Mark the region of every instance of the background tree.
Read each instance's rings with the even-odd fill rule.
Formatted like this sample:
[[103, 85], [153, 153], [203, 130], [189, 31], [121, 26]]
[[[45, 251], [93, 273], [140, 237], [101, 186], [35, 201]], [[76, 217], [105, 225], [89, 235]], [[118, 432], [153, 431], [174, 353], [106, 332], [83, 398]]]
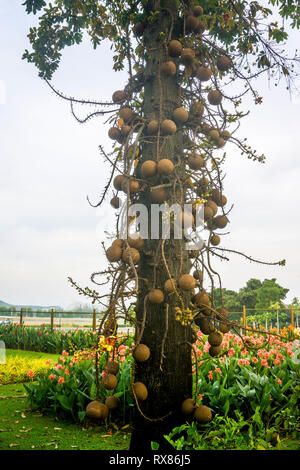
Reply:
[[[132, 389], [137, 408], [131, 449], [145, 450], [153, 439], [163, 444], [162, 435], [184, 419], [181, 408], [182, 401], [192, 396], [191, 346], [198, 326], [203, 331], [208, 321], [210, 328], [224, 332], [235, 325], [228, 323], [226, 308], [216, 310], [214, 292], [219, 287], [220, 303], [224, 306], [221, 278], [212, 265], [212, 256], [224, 259], [231, 253], [237, 253], [253, 261], [248, 255], [219, 246], [223, 229], [228, 225], [230, 209], [223, 191], [223, 166], [226, 156], [222, 149], [229, 141], [252, 161], [264, 162], [265, 158], [236, 135], [241, 119], [248, 114], [240, 109], [243, 97], [249, 92], [257, 105], [263, 101], [253, 85], [255, 78], [264, 73], [277, 84], [284, 77], [288, 90], [293, 87], [294, 66], [300, 60], [296, 57], [288, 58], [281, 46], [288, 37], [287, 24], [299, 29], [299, 4], [292, 1], [247, 2], [239, 0], [215, 1], [144, 0], [140, 1], [55, 0], [51, 3], [43, 0], [25, 0], [26, 12], [39, 15], [38, 25], [31, 28], [29, 36], [33, 51], [25, 51], [24, 58], [36, 65], [41, 75], [57, 95], [69, 101], [73, 115], [80, 122], [86, 122], [95, 116], [111, 115], [109, 136], [114, 142], [113, 150], [108, 153], [100, 146], [101, 153], [111, 166], [111, 176], [97, 207], [103, 202], [112, 182], [115, 189], [111, 205], [118, 209], [121, 203], [118, 193], [123, 193], [127, 215], [132, 203], [143, 203], [150, 211], [152, 203], [191, 204], [192, 212], [179, 219], [180, 227], [187, 217], [194, 225], [197, 208], [204, 203], [204, 230], [207, 240], [202, 248], [190, 254], [185, 248], [185, 239], [164, 239], [161, 232], [158, 240], [137, 238], [130, 232], [125, 241], [119, 239], [119, 217], [113, 244], [105, 250], [110, 263], [108, 269], [94, 273], [91, 278], [95, 285], [110, 284], [110, 292], [104, 296], [89, 288], [83, 289], [70, 279], [79, 292], [90, 297], [105, 308], [105, 314], [99, 326], [99, 336], [108, 337], [116, 328], [118, 317], [124, 317], [136, 327], [136, 345], [150, 347], [150, 358], [142, 361], [136, 359]], [[85, 32], [89, 36], [95, 48], [105, 39], [110, 40], [114, 55], [114, 70], [122, 70], [126, 65], [128, 72], [128, 82], [123, 89], [113, 93], [111, 102], [68, 97], [57, 91], [49, 81], [58, 67], [64, 47], [81, 43]], [[191, 400], [186, 411], [202, 422], [210, 419], [209, 410], [199, 407]], [[95, 110], [82, 120], [76, 115], [75, 104], [95, 105]], [[221, 352], [220, 333], [214, 333], [209, 352], [213, 357]], [[132, 220], [127, 219], [127, 228], [137, 230]], [[101, 387], [97, 374], [97, 391]], [[281, 261], [267, 265], [285, 264]], [[136, 313], [131, 315], [133, 303]]]
[[260, 287], [256, 290], [257, 300], [255, 307], [257, 310], [265, 308], [269, 308], [272, 303], [279, 302], [282, 306], [282, 300], [284, 300], [289, 290], [282, 287], [276, 283], [276, 279], [265, 279]]

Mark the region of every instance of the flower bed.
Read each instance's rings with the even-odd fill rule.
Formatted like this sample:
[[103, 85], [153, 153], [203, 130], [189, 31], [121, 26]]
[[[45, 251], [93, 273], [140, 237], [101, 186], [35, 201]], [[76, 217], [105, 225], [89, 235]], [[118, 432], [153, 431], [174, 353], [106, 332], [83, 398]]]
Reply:
[[[236, 420], [237, 413], [245, 419], [253, 419], [268, 426], [275, 424], [290, 429], [295, 428], [298, 418], [296, 405], [300, 387], [299, 382], [299, 371], [297, 355], [299, 351], [299, 342], [286, 341], [274, 335], [270, 336], [267, 343], [264, 334], [255, 334], [243, 339], [251, 342], [255, 349], [247, 349], [239, 336], [229, 333], [225, 334], [223, 340], [225, 354], [217, 358], [210, 358], [207, 337], [200, 333], [194, 346], [197, 358], [197, 370], [194, 363], [194, 392], [197, 384], [197, 403], [209, 406], [213, 413]], [[25, 386], [33, 405], [41, 409], [70, 415], [76, 420], [83, 420], [85, 416], [85, 406], [96, 397], [96, 379], [94, 351], [84, 350], [71, 355], [67, 352], [35, 383]], [[133, 402], [130, 391], [132, 357], [130, 339], [123, 345], [117, 340], [100, 341], [102, 352], [99, 359], [99, 373], [103, 375], [104, 365], [112, 355], [119, 363], [120, 369], [117, 375], [118, 384], [116, 390], [110, 391], [100, 386], [100, 399], [103, 403], [106, 397], [113, 393], [121, 399], [121, 406], [114, 416], [126, 423], [130, 419]], [[124, 342], [124, 337], [118, 339]], [[183, 415], [183, 422], [187, 419]]]
[[[199, 403], [209, 406], [214, 412], [224, 416], [235, 417], [236, 411], [240, 411], [246, 418], [257, 414], [268, 423], [277, 421], [277, 423], [284, 421], [285, 415], [296, 422], [295, 409], [300, 388], [299, 373], [299, 341], [286, 341], [272, 334], [266, 342], [266, 335], [260, 334], [254, 334], [244, 338], [244, 342], [238, 335], [230, 333], [225, 334], [223, 340], [223, 347], [227, 354], [212, 360], [206, 357], [210, 347], [205, 337], [200, 333], [196, 344], [198, 360], [198, 394]], [[245, 348], [245, 343], [250, 342], [253, 348]]]
[[0, 385], [28, 382], [34, 378], [41, 377], [49, 367], [49, 360], [57, 360], [58, 356], [42, 353], [35, 353], [23, 351], [8, 350], [6, 354], [6, 359], [4, 364], [0, 364]]
[[63, 350], [70, 352], [94, 346], [96, 339], [96, 332], [89, 329], [78, 329], [70, 331], [62, 331], [54, 328], [53, 330], [47, 325], [42, 325], [38, 327], [26, 327], [16, 323], [14, 323], [7, 325], [0, 325], [0, 340], [4, 341], [6, 348], [11, 349], [17, 349], [61, 354]]

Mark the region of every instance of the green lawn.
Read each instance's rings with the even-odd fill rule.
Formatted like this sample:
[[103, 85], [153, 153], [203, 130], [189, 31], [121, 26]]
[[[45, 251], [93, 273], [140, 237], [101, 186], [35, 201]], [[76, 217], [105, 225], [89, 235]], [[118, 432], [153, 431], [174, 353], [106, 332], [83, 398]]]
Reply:
[[28, 450], [125, 450], [129, 447], [130, 434], [123, 430], [112, 432], [103, 426], [90, 426], [86, 428], [67, 422], [44, 416], [40, 412], [30, 412], [30, 405], [26, 399], [23, 384], [0, 385], [0, 450], [15, 449]]

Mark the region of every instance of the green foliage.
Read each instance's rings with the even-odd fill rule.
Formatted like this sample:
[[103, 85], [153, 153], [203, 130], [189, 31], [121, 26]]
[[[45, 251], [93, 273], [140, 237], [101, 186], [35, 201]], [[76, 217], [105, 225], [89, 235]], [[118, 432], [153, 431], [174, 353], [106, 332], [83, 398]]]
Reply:
[[58, 422], [56, 418], [30, 410], [28, 401], [24, 395], [25, 390], [23, 384], [14, 384], [0, 386], [1, 403], [0, 410], [1, 434], [0, 447], [1, 451], [8, 450], [26, 450], [30, 451], [43, 450], [69, 450], [74, 452], [76, 450], [93, 450], [98, 452], [102, 450], [126, 450], [129, 444], [130, 434], [123, 431], [108, 430], [106, 425], [101, 426], [97, 425], [81, 426], [66, 419]]
[[273, 303], [284, 299], [289, 290], [282, 287], [277, 283], [276, 284], [276, 279], [265, 279], [260, 287], [256, 291], [257, 298], [257, 302], [255, 306], [256, 309], [267, 308]]
[[[81, 423], [85, 418], [85, 410], [88, 403], [96, 398], [96, 374], [95, 365], [92, 357], [79, 359], [75, 357], [64, 355], [48, 371], [38, 378], [37, 382], [34, 382], [24, 385], [28, 395], [32, 408], [40, 410], [47, 414], [55, 415], [61, 418], [69, 418]], [[133, 400], [129, 393], [130, 387], [130, 370], [132, 358], [128, 358], [127, 360], [120, 364], [120, 369], [117, 375], [118, 384], [114, 394], [120, 398], [121, 404], [119, 409], [114, 412], [114, 418], [122, 420], [123, 423], [130, 421], [133, 404]], [[99, 399], [103, 402], [112, 392], [105, 389], [101, 384]], [[102, 354], [99, 359], [99, 370], [101, 374], [103, 370], [107, 359], [106, 354]]]
[[298, 421], [300, 417], [298, 411], [294, 409], [294, 404], [299, 396], [300, 381], [297, 354], [299, 343], [284, 342], [275, 337], [271, 336], [269, 344], [264, 343], [265, 339], [263, 335], [257, 335], [251, 336], [256, 344], [256, 349], [247, 351], [243, 345], [242, 341], [235, 335], [228, 333], [223, 338], [224, 347], [228, 351], [227, 356], [210, 360], [205, 357], [208, 343], [200, 341], [196, 343], [201, 358], [205, 359], [198, 370], [198, 391], [201, 399], [201, 403], [211, 408], [214, 413], [235, 419], [236, 410], [242, 413], [245, 419], [250, 419], [253, 414], [259, 412], [261, 418], [267, 426], [274, 425], [276, 415], [276, 424], [283, 423], [285, 410], [292, 410]]
[[[156, 11], [151, 10], [152, 2], [136, 2], [132, 0], [110, 2], [106, 0], [55, 0], [51, 3], [41, 0], [26, 0], [23, 4], [28, 14], [40, 15], [38, 26], [30, 28], [29, 37], [33, 52], [25, 51], [23, 58], [36, 65], [41, 77], [50, 79], [58, 68], [64, 47], [81, 43], [85, 32], [89, 36], [95, 49], [105, 39], [109, 39], [114, 49], [114, 70], [123, 70], [125, 60], [129, 53], [136, 64], [144, 59], [144, 52], [131, 46], [132, 32], [131, 28], [137, 23], [145, 20], [149, 23], [157, 20]], [[280, 44], [289, 38], [285, 22], [280, 26], [274, 18], [276, 13], [286, 20], [290, 20], [291, 28], [299, 28], [299, 6], [297, 2], [289, 1], [280, 2], [269, 0], [274, 9], [267, 8], [259, 2], [250, 2], [239, 0], [233, 3], [229, 0], [221, 2], [214, 0], [204, 0], [201, 4], [204, 9], [203, 21], [206, 25], [212, 38], [216, 41], [219, 46], [232, 51], [239, 51], [242, 57], [253, 56], [251, 61], [245, 61], [245, 66], [250, 74], [258, 69], [268, 70], [272, 68], [277, 70], [280, 75], [289, 75], [290, 71], [284, 66], [284, 58], [279, 56], [269, 47], [268, 42], [272, 40]], [[183, 14], [186, 8], [186, 2], [177, 0], [176, 5], [179, 13]], [[164, 8], [163, 0], [160, 6]], [[180, 20], [176, 27], [181, 25]]]
[[266, 432], [261, 421], [258, 422], [259, 415], [255, 415], [252, 419], [247, 421], [243, 417], [237, 410], [235, 418], [236, 419], [215, 415], [213, 421], [205, 425], [199, 425], [194, 422], [190, 423], [186, 423], [179, 427], [174, 428], [170, 434], [163, 437], [177, 450], [252, 450], [260, 448], [265, 449], [272, 446], [266, 440]]
[[50, 327], [46, 325], [42, 325], [36, 328], [22, 326], [12, 323], [5, 326], [0, 324], [0, 340], [4, 341], [6, 348], [12, 349], [16, 349], [54, 353], [60, 354], [64, 350], [69, 352], [91, 347], [95, 344], [96, 336], [95, 331], [78, 329], [70, 331], [60, 331], [55, 329], [51, 331]]
[[[279, 307], [282, 307], [282, 300], [284, 300], [289, 290], [279, 285], [274, 278], [272, 279], [266, 279], [262, 281], [252, 278], [247, 282], [245, 287], [240, 288], [238, 292], [224, 288], [222, 291], [223, 306], [229, 311], [234, 312], [242, 312], [244, 304], [247, 309], [256, 309], [259, 311], [252, 313], [251, 311], [250, 315], [261, 315], [263, 309], [271, 308], [274, 303], [279, 302]], [[217, 308], [222, 305], [220, 294], [220, 289], [215, 289], [214, 296]], [[272, 320], [276, 320], [276, 312], [271, 315]], [[280, 319], [287, 321], [286, 314]], [[261, 319], [257, 318], [256, 321], [262, 321]]]
[[[47, 363], [48, 359], [57, 360], [59, 356], [42, 353], [35, 353], [23, 351], [6, 350], [5, 359], [5, 363], [0, 365], [0, 385], [14, 383], [23, 383], [32, 380], [31, 376], [36, 378], [42, 375], [49, 366]], [[30, 375], [27, 374], [30, 370]]]

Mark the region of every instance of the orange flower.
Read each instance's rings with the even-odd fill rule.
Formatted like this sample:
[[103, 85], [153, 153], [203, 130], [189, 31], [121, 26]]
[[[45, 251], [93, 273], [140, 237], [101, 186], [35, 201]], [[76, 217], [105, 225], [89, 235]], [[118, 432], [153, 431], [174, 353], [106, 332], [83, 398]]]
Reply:
[[62, 385], [65, 381], [66, 380], [62, 377], [59, 377], [58, 382], [59, 385]]

